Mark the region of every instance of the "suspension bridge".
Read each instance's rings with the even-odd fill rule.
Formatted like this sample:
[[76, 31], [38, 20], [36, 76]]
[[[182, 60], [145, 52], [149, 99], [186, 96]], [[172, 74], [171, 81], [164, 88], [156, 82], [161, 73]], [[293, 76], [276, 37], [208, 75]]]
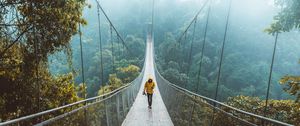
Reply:
[[[0, 123], [0, 125], [38, 125], [36, 126], [45, 125], [63, 125], [67, 126], [72, 125], [85, 126], [115, 126], [119, 125], [126, 126], [138, 126], [142, 125], [157, 126], [188, 125], [194, 126], [207, 125], [219, 125], [216, 121], [225, 120], [231, 122], [230, 125], [245, 125], [254, 126], [258, 125], [275, 126], [291, 126], [289, 124], [241, 110], [218, 101], [217, 102], [218, 90], [216, 90], [215, 98], [213, 99], [200, 95], [183, 87], [181, 87], [166, 80], [159, 72], [156, 67], [155, 58], [153, 32], [153, 27], [151, 25], [151, 30], [148, 31], [146, 39], [146, 48], [143, 68], [138, 76], [134, 81], [108, 93], [98, 96], [82, 100], [74, 103], [15, 119]], [[144, 84], [149, 77], [153, 77], [157, 85], [154, 90], [153, 101], [153, 108], [149, 110], [147, 103], [147, 98], [142, 93], [144, 88]], [[100, 12], [102, 12], [110, 25], [110, 33], [115, 32], [119, 40], [120, 39], [124, 47], [127, 48], [126, 44], [103, 9], [98, 2], [98, 22], [100, 23]], [[185, 37], [188, 29], [193, 28], [194, 30], [192, 38], [194, 37], [197, 17], [203, 9], [210, 2], [206, 1], [186, 29], [179, 39], [179, 42]], [[221, 56], [223, 57], [223, 53], [228, 25], [228, 21], [230, 14], [230, 6], [228, 12], [224, 38], [223, 41]], [[204, 38], [204, 42], [202, 46], [202, 51], [204, 50], [208, 20], [207, 17]], [[68, 112], [58, 115], [55, 113], [66, 110], [70, 110]], [[100, 25], [99, 26], [99, 32], [100, 48], [101, 46], [101, 34]], [[192, 49], [191, 47], [189, 55], [189, 61], [190, 63]], [[222, 58], [221, 59], [219, 68], [219, 73], [222, 66]], [[81, 37], [80, 35], [81, 53], [82, 58], [82, 48]], [[209, 16], [210, 10], [210, 6], [207, 13]], [[153, 25], [153, 12], [152, 13], [152, 24]], [[278, 34], [277, 32], [275, 43], [276, 43]], [[84, 73], [82, 73], [83, 79], [84, 77]], [[217, 83], [219, 83], [219, 75], [218, 79]], [[198, 72], [201, 73], [201, 68]], [[81, 59], [82, 63], [83, 65], [83, 59]], [[229, 124], [221, 124], [224, 125], [229, 125]], [[194, 38], [190, 40], [194, 41]], [[203, 52], [201, 58], [203, 57]]]

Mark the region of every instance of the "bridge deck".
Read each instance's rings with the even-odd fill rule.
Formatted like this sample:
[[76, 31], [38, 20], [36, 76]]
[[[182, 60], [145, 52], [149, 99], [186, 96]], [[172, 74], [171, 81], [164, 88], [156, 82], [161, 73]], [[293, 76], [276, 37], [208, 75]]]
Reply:
[[149, 38], [151, 37], [148, 37], [147, 42], [146, 56], [145, 65], [145, 70], [142, 84], [138, 94], [134, 103], [126, 117], [126, 118], [122, 124], [122, 126], [142, 126], [140, 125], [147, 126], [173, 126], [173, 124], [169, 115], [166, 108], [161, 96], [157, 84], [154, 90], [152, 105], [152, 109], [148, 109], [147, 98], [144, 94], [143, 96], [142, 94], [144, 83], [150, 75], [154, 80], [155, 83], [156, 81], [155, 76], [154, 76], [153, 55], [153, 42]]

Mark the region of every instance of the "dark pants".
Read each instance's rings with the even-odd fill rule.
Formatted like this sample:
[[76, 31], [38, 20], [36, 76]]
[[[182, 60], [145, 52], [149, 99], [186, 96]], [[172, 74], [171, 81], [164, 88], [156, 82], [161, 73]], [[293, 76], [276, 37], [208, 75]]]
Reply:
[[147, 93], [148, 103], [149, 106], [153, 105], [152, 104], [152, 98], [153, 94], [151, 94]]

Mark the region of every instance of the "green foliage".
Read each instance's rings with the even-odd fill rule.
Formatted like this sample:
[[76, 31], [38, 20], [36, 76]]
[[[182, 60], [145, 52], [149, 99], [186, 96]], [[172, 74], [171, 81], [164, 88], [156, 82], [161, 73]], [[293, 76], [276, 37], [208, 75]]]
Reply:
[[[275, 0], [275, 4], [282, 10], [275, 16], [274, 17], [274, 22], [271, 24], [269, 28], [265, 29], [265, 33], [266, 32], [273, 35], [277, 32], [288, 32], [294, 29], [300, 29], [300, 21], [299, 23], [300, 17], [300, 12], [299, 14], [300, 6], [300, 1], [298, 0]], [[283, 77], [282, 77], [279, 84], [286, 85], [286, 88], [283, 89], [288, 93], [297, 97], [296, 102], [299, 102], [300, 98], [300, 91], [299, 80], [300, 80], [298, 76], [293, 76], [287, 75]]]
[[[128, 52], [125, 47], [121, 44], [121, 40], [117, 38], [116, 34], [113, 32], [114, 53], [112, 53], [112, 46], [110, 38], [110, 34], [106, 34], [106, 32], [102, 32], [102, 50], [99, 49], [99, 41], [97, 31], [92, 24], [87, 26], [83, 28], [84, 33], [83, 34], [83, 41], [90, 41], [83, 44], [84, 50], [83, 49], [84, 66], [85, 78], [87, 89], [87, 97], [92, 97], [98, 95], [98, 90], [107, 83], [109, 83], [109, 74], [115, 74], [125, 83], [131, 82], [134, 78], [139, 70], [133, 67], [129, 67], [129, 71], [124, 71], [122, 72], [118, 69], [122, 68], [122, 69], [131, 65], [137, 66], [138, 68], [142, 67], [143, 63], [145, 44], [143, 39], [134, 35], [127, 35], [125, 42], [129, 49], [131, 53]], [[74, 44], [72, 45], [73, 51], [74, 56], [73, 61], [74, 66], [77, 71], [81, 70], [80, 51], [78, 43], [78, 40], [73, 40]], [[80, 74], [76, 78], [76, 83], [81, 83], [82, 81], [81, 72], [77, 72]], [[106, 31], [106, 25], [101, 27], [101, 30]], [[94, 20], [90, 20], [90, 23], [94, 23], [95, 18]], [[51, 65], [54, 65], [53, 69], [57, 69], [54, 64]], [[101, 68], [101, 63], [103, 63], [103, 68]], [[101, 59], [101, 51], [102, 51], [102, 62]], [[102, 72], [103, 74], [103, 78], [101, 78]], [[88, 16], [90, 18], [94, 16]], [[130, 75], [124, 75], [128, 73]], [[114, 64], [112, 63], [114, 59]], [[102, 25], [106, 23], [100, 24]], [[89, 27], [93, 26], [93, 28]]]
[[109, 77], [108, 85], [110, 85], [114, 87], [120, 87], [122, 83], [122, 80], [119, 79], [116, 74], [110, 74]]
[[166, 78], [164, 79], [166, 79], [170, 81], [171, 82], [178, 84], [182, 86], [185, 86], [183, 85], [187, 82], [188, 78], [187, 75], [183, 73], [179, 73], [179, 71], [175, 69], [170, 68], [166, 70], [161, 74]]
[[[229, 105], [248, 112], [254, 113], [260, 115], [266, 115], [267, 117], [282, 121], [291, 124], [298, 125], [300, 120], [299, 116], [300, 112], [300, 104], [296, 103], [291, 100], [269, 100], [269, 104], [267, 108], [267, 113], [264, 113], [265, 105], [265, 100], [261, 100], [260, 98], [256, 97], [244, 96], [240, 95], [241, 96], [230, 97], [226, 103]], [[216, 125], [228, 124], [229, 125], [234, 125], [234, 121], [230, 121], [231, 119], [227, 115], [221, 114], [220, 112], [216, 114]], [[261, 121], [262, 120], [258, 120], [252, 117], [245, 117], [246, 120], [260, 125]], [[238, 114], [237, 116], [241, 116], [242, 118], [242, 114]], [[225, 111], [229, 111], [229, 109], [224, 109]]]
[[132, 35], [128, 35], [126, 38], [126, 43], [128, 43], [128, 48], [129, 48], [131, 53], [133, 54], [130, 54], [134, 57], [139, 57], [139, 58], [144, 56], [145, 52], [145, 41], [143, 39], [136, 37]]
[[109, 76], [109, 80], [107, 85], [102, 87], [98, 92], [98, 95], [100, 95], [108, 93], [122, 86], [122, 82], [123, 83], [121, 79], [118, 78], [116, 74], [110, 74]]
[[[176, 92], [176, 91], [170, 96], [167, 95], [171, 95], [167, 92], [162, 92], [162, 97], [165, 98], [164, 100], [170, 116], [175, 126], [180, 126], [184, 125], [197, 126], [202, 125], [206, 126], [209, 125], [211, 120], [212, 120], [212, 116], [213, 110], [206, 101], [198, 97], [195, 97], [184, 94], [181, 92]], [[164, 87], [166, 88], [170, 88], [170, 90], [175, 90], [171, 88], [173, 87]], [[161, 86], [169, 86], [167, 85], [158, 85]]]
[[[163, 44], [162, 42], [159, 46], [159, 52], [161, 56], [161, 58], [165, 60], [166, 64], [167, 63], [171, 61], [177, 62], [178, 63], [182, 60], [181, 57], [182, 55], [179, 49], [179, 44], [176, 42], [175, 37], [172, 33], [169, 32], [165, 34]], [[171, 54], [173, 55], [170, 55]]]
[[[0, 99], [3, 109], [0, 110], [2, 114], [0, 118], [3, 120], [7, 120], [37, 112], [39, 111], [57, 107], [75, 102], [81, 99], [77, 95], [72, 74], [61, 75], [56, 77], [51, 76], [48, 71], [42, 71], [41, 67], [39, 70], [39, 81], [34, 80], [36, 79], [31, 79], [27, 80], [23, 80], [24, 76], [29, 75], [26, 73], [21, 73], [18, 75], [16, 75], [16, 79], [13, 81], [9, 79], [4, 76], [0, 76], [2, 82], [7, 82], [1, 84], [1, 89], [7, 89], [5, 90], [1, 90], [1, 94]], [[62, 113], [69, 110], [59, 111]]]
[[287, 75], [283, 77], [282, 77], [280, 81], [280, 84], [285, 85], [287, 86], [284, 89], [285, 91], [291, 95], [293, 95], [297, 97], [296, 102], [299, 102], [300, 100], [300, 77], [298, 76], [293, 76]]
[[[193, 28], [188, 29], [186, 35], [187, 37], [184, 36], [180, 42], [176, 41], [181, 34], [183, 28], [179, 28], [175, 26], [167, 26], [177, 28], [176, 30], [165, 32], [165, 34], [160, 35], [161, 37], [156, 39], [157, 45], [156, 51], [157, 61], [157, 67], [164, 77], [171, 82], [182, 86], [187, 83], [187, 88], [192, 91], [196, 91], [196, 87], [199, 86], [198, 93], [214, 99], [214, 93], [216, 90], [216, 84], [219, 67], [221, 45], [224, 26], [219, 27], [220, 22], [217, 18], [211, 17], [207, 33], [206, 43], [204, 47], [203, 57], [201, 61], [203, 38], [203, 28], [201, 23], [197, 24], [197, 28], [194, 40], [195, 44], [191, 47], [192, 31]], [[235, 23], [230, 24], [230, 35], [227, 37], [222, 66], [220, 73], [220, 80], [218, 101], [226, 101], [228, 97], [232, 97], [239, 94], [252, 96], [265, 97], [267, 88], [268, 79], [268, 75], [270, 68], [270, 55], [271, 50], [269, 41], [272, 42], [270, 36], [261, 33], [261, 29], [250, 27], [254, 25], [260, 24], [261, 21], [253, 23], [251, 21], [239, 20], [234, 20]], [[299, 45], [297, 47], [298, 37], [297, 38], [298, 33], [280, 37], [278, 45], [279, 53], [276, 55], [273, 74], [271, 84], [270, 97], [276, 99], [292, 99], [295, 97], [289, 95], [282, 90], [282, 85], [277, 84], [281, 76], [290, 73], [297, 73], [299, 71], [292, 69], [298, 65], [291, 62], [292, 57], [297, 57]], [[189, 63], [188, 59], [190, 48], [194, 49], [191, 53], [191, 63]], [[287, 41], [292, 44], [286, 44], [281, 41]], [[199, 74], [200, 61], [201, 63], [201, 73]], [[238, 15], [238, 17], [242, 17], [245, 15]], [[249, 10], [244, 10], [242, 11], [246, 12]], [[262, 41], [267, 41], [264, 43], [260, 42]], [[199, 17], [199, 20], [204, 19]], [[222, 14], [215, 14], [223, 16]], [[258, 16], [257, 19], [262, 18]]]
[[77, 89], [78, 95], [79, 96], [83, 98], [86, 98], [87, 96], [87, 91], [86, 93], [87, 88], [86, 84], [82, 83], [80, 83], [77, 88], [76, 91]]
[[126, 67], [121, 67], [117, 68], [117, 74], [110, 74], [109, 76], [108, 83], [104, 86], [99, 89], [98, 94], [98, 95], [102, 95], [103, 94], [108, 93], [120, 87], [133, 81], [139, 74], [140, 68], [134, 65], [130, 65]]
[[[265, 26], [264, 21], [268, 21], [267, 15], [271, 15], [268, 13], [264, 17], [258, 16], [254, 18], [248, 15], [243, 14], [250, 14], [252, 9], [247, 10], [241, 7], [241, 12], [234, 12], [235, 14], [230, 16], [230, 23], [223, 57], [222, 68], [220, 72], [220, 82], [218, 92], [218, 100], [226, 103], [230, 105], [256, 114], [263, 115], [265, 100], [260, 100], [266, 96], [271, 53], [270, 42], [274, 42], [272, 37], [260, 32]], [[166, 32], [159, 32], [159, 39], [156, 35], [156, 45], [157, 67], [164, 78], [173, 83], [182, 86], [188, 82], [187, 90], [196, 91], [195, 88], [199, 85], [199, 94], [212, 98], [215, 96], [217, 76], [219, 67], [221, 43], [223, 39], [224, 24], [223, 16], [227, 15], [221, 12], [225, 8], [219, 8], [213, 3], [215, 13], [209, 19], [206, 43], [204, 49], [200, 77], [198, 77], [199, 64], [201, 60], [203, 39], [203, 23], [197, 24], [194, 45], [191, 47], [192, 31], [193, 28], [188, 29], [186, 35], [184, 35], [180, 43], [176, 41], [183, 31], [184, 28], [179, 28], [175, 24], [180, 21], [174, 20], [165, 27], [160, 28], [172, 27], [175, 30]], [[300, 119], [295, 115], [299, 114], [299, 104], [294, 102], [294, 98], [287, 95], [291, 94], [299, 97], [299, 76], [284, 76], [279, 86], [278, 81], [282, 75], [289, 73], [296, 73], [300, 72], [294, 69], [298, 65], [291, 63], [291, 59], [297, 57], [299, 53], [298, 50], [298, 31], [294, 34], [283, 34], [278, 40], [278, 54], [276, 54], [270, 90], [270, 98], [278, 100], [269, 100], [269, 103], [267, 116], [282, 121], [298, 125]], [[265, 31], [272, 35], [277, 32], [286, 32], [300, 28], [299, 0], [275, 0], [277, 5], [281, 6], [282, 10], [278, 15], [274, 17], [274, 23]], [[235, 119], [221, 113], [217, 113], [216, 125], [241, 125], [234, 123]], [[180, 124], [187, 125], [188, 120], [183, 120], [186, 116], [178, 114], [179, 118], [175, 118]], [[191, 64], [188, 63], [188, 57], [190, 49], [193, 48]], [[270, 6], [267, 10], [273, 14], [274, 8]], [[286, 86], [287, 94], [282, 90], [282, 86]], [[188, 111], [188, 107], [184, 107], [182, 111]], [[191, 67], [188, 75], [186, 68]], [[199, 17], [199, 22], [203, 21], [203, 17]], [[183, 19], [187, 24], [191, 20]], [[246, 120], [253, 121], [258, 121], [251, 118]], [[219, 4], [225, 5], [225, 1]], [[280, 99], [291, 99], [289, 100], [279, 100]], [[185, 80], [179, 78], [187, 78]], [[246, 95], [244, 96], [236, 96], [238, 95]], [[298, 103], [300, 98], [297, 98]], [[257, 7], [258, 10], [262, 8]], [[229, 99], [227, 97], [234, 97]]]
[[274, 21], [270, 26], [270, 27], [265, 30], [267, 33], [275, 35], [274, 34], [277, 32], [288, 32], [292, 30], [293, 29], [300, 29], [300, 21], [299, 23], [300, 17], [300, 12], [299, 14], [300, 6], [300, 1], [298, 0], [275, 0], [275, 4], [279, 6], [281, 10], [275, 17], [274, 15]]
[[[0, 22], [4, 27], [1, 26], [0, 41], [0, 83], [0, 97], [1, 111], [0, 120], [8, 120], [19, 117], [60, 106], [75, 102], [80, 99], [77, 95], [73, 75], [69, 73], [69, 74], [54, 76], [49, 72], [48, 65], [48, 56], [58, 51], [64, 50], [68, 50], [72, 36], [77, 33], [78, 28], [78, 24], [87, 24], [81, 17], [82, 15], [82, 10], [85, 5], [85, 0], [67, 0], [63, 1], [59, 0], [11, 0], [9, 1], [5, 1], [0, 9], [1, 13], [0, 15], [5, 17], [9, 14], [14, 20], [0, 18]], [[59, 112], [61, 113], [69, 110], [64, 110]]]
[[118, 74], [118, 75], [122, 81], [122, 82], [127, 83], [128, 83], [134, 80], [139, 74], [140, 68], [137, 66], [133, 65], [129, 65], [128, 67], [117, 68]]
[[[68, 47], [72, 36], [77, 32], [79, 22], [80, 24], [86, 24], [85, 20], [81, 18], [82, 14], [81, 12], [85, 4], [85, 0], [72, 0], [62, 1], [58, 0], [50, 1], [46, 0], [38, 1], [26, 1], [14, 0], [9, 2], [13, 3], [10, 5], [15, 7], [19, 9], [17, 10], [20, 14], [17, 22], [20, 22], [19, 27], [20, 31], [25, 30], [24, 36], [26, 36], [23, 43], [25, 47], [28, 52], [33, 53], [34, 47], [34, 43], [37, 42], [37, 48], [39, 49], [40, 59], [44, 61], [46, 60], [48, 55]], [[12, 4], [14, 3], [22, 3], [20, 4]]]

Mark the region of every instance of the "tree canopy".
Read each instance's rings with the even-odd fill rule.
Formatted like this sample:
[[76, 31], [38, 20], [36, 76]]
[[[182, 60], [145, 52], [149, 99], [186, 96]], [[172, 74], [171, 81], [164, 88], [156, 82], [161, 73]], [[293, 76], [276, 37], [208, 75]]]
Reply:
[[266, 29], [266, 32], [270, 33], [268, 34], [273, 34], [276, 32], [288, 32], [294, 29], [296, 29], [300, 30], [300, 11], [299, 13], [300, 7], [300, 1], [298, 0], [275, 0], [275, 4], [279, 7], [281, 11], [275, 16], [274, 17], [274, 21], [270, 26], [270, 27]]
[[48, 68], [48, 56], [58, 51], [65, 50], [69, 48], [71, 37], [78, 32], [78, 24], [86, 24], [85, 20], [82, 17], [82, 11], [85, 5], [85, 0], [67, 0], [63, 1], [59, 0], [10, 0], [0, 4], [0, 11], [1, 15], [0, 20], [1, 25], [0, 34], [0, 89], [1, 87], [0, 93], [1, 113], [0, 120], [7, 120], [22, 116], [74, 102], [80, 99], [77, 95], [74, 83], [74, 79], [72, 74], [68, 74], [56, 76], [51, 75]]

